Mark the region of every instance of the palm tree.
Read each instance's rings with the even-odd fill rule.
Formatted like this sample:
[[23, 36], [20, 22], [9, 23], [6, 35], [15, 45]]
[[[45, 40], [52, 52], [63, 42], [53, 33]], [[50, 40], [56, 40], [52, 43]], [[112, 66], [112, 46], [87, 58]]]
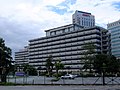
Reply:
[[10, 69], [12, 65], [11, 62], [12, 64], [12, 60], [11, 53], [12, 53], [10, 48], [6, 46], [5, 47], [5, 42], [1, 37], [0, 40], [0, 70], [1, 78], [1, 82], [6, 82], [6, 77], [9, 72]]
[[56, 70], [57, 78], [58, 76], [58, 74], [59, 70], [64, 68], [64, 65], [62, 64], [60, 59], [56, 60], [54, 65]]
[[28, 64], [24, 64], [22, 65], [23, 69], [23, 70], [27, 76], [32, 75], [37, 75], [37, 69], [32, 66]]
[[48, 76], [51, 76], [53, 68], [53, 62], [52, 64], [53, 59], [51, 54], [48, 58], [47, 60], [46, 58], [46, 71]]

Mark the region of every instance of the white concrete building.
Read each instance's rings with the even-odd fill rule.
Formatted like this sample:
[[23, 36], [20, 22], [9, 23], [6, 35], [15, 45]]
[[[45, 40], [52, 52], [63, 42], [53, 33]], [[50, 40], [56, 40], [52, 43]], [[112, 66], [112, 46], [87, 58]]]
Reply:
[[[78, 71], [83, 67], [83, 63], [82, 59], [84, 58], [83, 50], [84, 51], [81, 47], [87, 43], [91, 42], [95, 44], [96, 46], [96, 50], [95, 48], [96, 54], [101, 53], [109, 53], [108, 46], [108, 32], [106, 29], [99, 27], [95, 27], [84, 29], [79, 26], [79, 25], [74, 24], [70, 24], [68, 25], [67, 25], [59, 27], [53, 29], [45, 30], [46, 34], [46, 37], [37, 38], [35, 39], [29, 40], [29, 64], [35, 66], [36, 68], [41, 67], [41, 68], [45, 68], [46, 59], [47, 59], [51, 54], [53, 58], [53, 62], [58, 59], [60, 59], [65, 66], [65, 69], [63, 70], [68, 70], [67, 67], [69, 67], [69, 70], [74, 71]], [[103, 39], [104, 37], [104, 41]]]
[[83, 51], [84, 53], [84, 49], [82, 48], [81, 47], [87, 43], [91, 42], [95, 44], [93, 45], [96, 45], [95, 52], [96, 50], [96, 54], [103, 53], [108, 54], [110, 53], [109, 42], [109, 34], [107, 30], [103, 28], [96, 26], [95, 25], [95, 21], [94, 16], [89, 13], [80, 11], [76, 11], [73, 15], [73, 24], [71, 24], [55, 28], [47, 30], [45, 30], [47, 36], [34, 39], [29, 40], [29, 64], [32, 65], [37, 68], [41, 67], [44, 71], [45, 67], [46, 60], [51, 54], [53, 58], [53, 62], [55, 62], [55, 60], [60, 59], [65, 66], [64, 70], [77, 71], [79, 71], [81, 67], [82, 68], [84, 63], [83, 62], [84, 56]]
[[17, 52], [15, 52], [15, 63], [18, 67], [24, 64], [29, 64], [29, 47], [27, 46], [25, 46], [24, 49], [22, 49]]
[[94, 27], [95, 25], [95, 19], [94, 15], [93, 15], [90, 13], [76, 10], [72, 17], [73, 24], [76, 24], [81, 26], [85, 28]]

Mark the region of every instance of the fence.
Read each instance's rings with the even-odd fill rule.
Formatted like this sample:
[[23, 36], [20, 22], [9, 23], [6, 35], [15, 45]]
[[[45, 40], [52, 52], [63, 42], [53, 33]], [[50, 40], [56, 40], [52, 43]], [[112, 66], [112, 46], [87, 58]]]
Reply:
[[116, 85], [116, 84], [120, 85], [120, 77], [116, 76], [110, 77], [106, 76], [108, 77], [104, 76], [106, 77], [101, 76], [97, 77], [77, 77], [73, 79], [59, 79], [58, 81], [54, 81], [55, 78], [53, 77], [39, 76], [28, 76], [30, 77], [25, 76], [23, 77], [9, 77], [8, 76], [7, 81], [10, 82], [17, 84], [52, 84], [56, 85], [54, 84], [59, 85], [57, 84], [64, 85], [89, 85], [87, 84], [92, 85], [105, 85], [105, 84], [109, 85], [111, 84]]

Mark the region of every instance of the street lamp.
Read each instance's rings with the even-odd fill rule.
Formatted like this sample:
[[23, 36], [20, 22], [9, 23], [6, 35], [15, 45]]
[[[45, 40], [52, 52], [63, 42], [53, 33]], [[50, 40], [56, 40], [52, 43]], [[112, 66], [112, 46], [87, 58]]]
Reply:
[[103, 63], [102, 68], [102, 73], [103, 85], [105, 85], [105, 73], [106, 65], [107, 64]]
[[81, 67], [80, 69], [80, 73], [82, 80], [82, 84], [84, 84], [83, 75], [83, 71]]

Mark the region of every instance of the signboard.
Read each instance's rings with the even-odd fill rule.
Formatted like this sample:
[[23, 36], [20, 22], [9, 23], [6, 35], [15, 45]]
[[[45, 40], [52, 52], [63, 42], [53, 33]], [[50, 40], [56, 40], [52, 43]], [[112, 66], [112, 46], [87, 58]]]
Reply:
[[15, 75], [18, 76], [25, 76], [25, 73], [23, 72], [16, 72]]
[[88, 14], [82, 14], [82, 16], [91, 16]]

